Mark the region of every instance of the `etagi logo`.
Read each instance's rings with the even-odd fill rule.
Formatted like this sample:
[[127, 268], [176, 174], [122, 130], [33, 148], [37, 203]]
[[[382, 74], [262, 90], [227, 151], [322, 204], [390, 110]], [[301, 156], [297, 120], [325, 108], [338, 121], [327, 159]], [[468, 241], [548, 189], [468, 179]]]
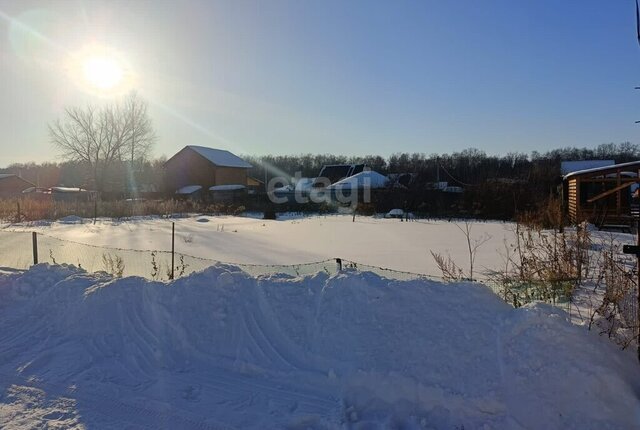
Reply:
[[371, 203], [371, 179], [367, 176], [347, 178], [331, 185], [331, 179], [324, 177], [318, 177], [311, 180], [302, 177], [301, 172], [297, 171], [291, 180], [281, 176], [272, 178], [267, 185], [267, 194], [270, 201], [275, 204], [285, 204], [294, 201], [299, 204], [314, 203], [335, 203], [354, 208], [360, 203]]

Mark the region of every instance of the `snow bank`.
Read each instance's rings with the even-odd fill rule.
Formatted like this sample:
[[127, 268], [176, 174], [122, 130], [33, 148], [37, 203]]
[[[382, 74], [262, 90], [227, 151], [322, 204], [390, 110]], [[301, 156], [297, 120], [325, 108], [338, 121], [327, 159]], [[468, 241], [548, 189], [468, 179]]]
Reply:
[[369, 273], [345, 272], [333, 277], [321, 273], [303, 279], [279, 275], [254, 279], [232, 266], [220, 265], [167, 284], [135, 278], [114, 279], [105, 274], [90, 275], [74, 268], [39, 265], [24, 273], [0, 274], [0, 428], [19, 423], [35, 427], [55, 418], [57, 424], [103, 427], [224, 428], [362, 429], [377, 428], [573, 428], [577, 429], [636, 428], [640, 425], [640, 372], [632, 354], [621, 352], [603, 338], [567, 322], [565, 314], [544, 304], [513, 310], [483, 286], [465, 283], [450, 285], [421, 281], [393, 282]]

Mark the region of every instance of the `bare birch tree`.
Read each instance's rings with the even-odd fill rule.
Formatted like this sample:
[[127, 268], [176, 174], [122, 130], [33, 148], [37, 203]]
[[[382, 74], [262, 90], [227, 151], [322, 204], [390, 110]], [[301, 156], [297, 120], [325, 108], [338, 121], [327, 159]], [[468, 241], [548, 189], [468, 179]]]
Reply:
[[84, 108], [76, 107], [66, 107], [63, 117], [48, 126], [51, 143], [58, 149], [65, 160], [83, 163], [89, 168], [92, 181], [97, 191], [104, 191], [107, 172], [117, 164], [130, 159], [132, 168], [135, 160], [143, 160], [148, 156], [156, 138], [152, 123], [148, 115], [146, 102], [133, 93], [120, 102], [98, 107], [90, 105]]

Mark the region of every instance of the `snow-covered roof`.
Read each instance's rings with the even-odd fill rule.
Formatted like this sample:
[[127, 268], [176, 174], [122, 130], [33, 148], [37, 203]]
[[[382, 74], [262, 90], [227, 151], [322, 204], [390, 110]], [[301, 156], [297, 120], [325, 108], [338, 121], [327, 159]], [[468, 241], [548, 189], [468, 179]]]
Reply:
[[612, 160], [582, 160], [578, 161], [565, 161], [561, 162], [561, 175], [566, 175], [573, 172], [581, 171], [589, 169], [597, 168], [614, 165], [616, 161]]
[[226, 150], [217, 149], [192, 145], [186, 146], [191, 149], [212, 163], [218, 166], [225, 167], [252, 168], [253, 166], [234, 154]]
[[182, 187], [176, 191], [176, 194], [185, 195], [193, 194], [194, 193], [202, 189], [202, 186], [198, 185], [188, 185]]
[[10, 177], [17, 176], [14, 174], [0, 174], [0, 179], [4, 179]]
[[387, 177], [377, 172], [369, 170], [364, 171], [343, 179], [331, 185], [328, 189], [345, 188], [383, 188], [387, 185], [388, 181]]
[[221, 185], [213, 186], [209, 188], [209, 191], [230, 191], [241, 190], [246, 188], [246, 186], [238, 184], [231, 184], [227, 185]]
[[567, 179], [571, 177], [576, 176], [587, 174], [609, 171], [613, 169], [620, 169], [622, 170], [631, 167], [640, 168], [640, 161], [635, 161], [631, 162], [618, 164], [614, 164], [605, 166], [581, 170], [572, 172], [568, 174], [564, 175], [563, 179]]
[[60, 193], [74, 193], [87, 192], [87, 190], [81, 188], [61, 187], [51, 187], [51, 191], [53, 192]]

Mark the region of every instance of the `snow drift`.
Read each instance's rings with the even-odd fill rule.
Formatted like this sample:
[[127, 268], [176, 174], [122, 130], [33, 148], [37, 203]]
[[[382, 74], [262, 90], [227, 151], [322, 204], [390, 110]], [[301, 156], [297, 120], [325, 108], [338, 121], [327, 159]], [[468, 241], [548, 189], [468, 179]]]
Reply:
[[421, 281], [394, 282], [369, 273], [346, 272], [331, 277], [322, 273], [301, 279], [280, 275], [255, 279], [231, 266], [220, 265], [167, 284], [137, 278], [114, 279], [106, 274], [91, 275], [72, 267], [39, 265], [24, 273], [0, 274], [0, 428], [18, 428], [54, 424], [61, 427], [148, 428], [377, 428], [573, 428], [577, 429], [636, 428], [640, 425], [640, 372], [632, 354], [621, 352], [603, 338], [567, 322], [563, 312], [542, 304], [514, 310], [481, 285], [463, 283], [452, 285]]

